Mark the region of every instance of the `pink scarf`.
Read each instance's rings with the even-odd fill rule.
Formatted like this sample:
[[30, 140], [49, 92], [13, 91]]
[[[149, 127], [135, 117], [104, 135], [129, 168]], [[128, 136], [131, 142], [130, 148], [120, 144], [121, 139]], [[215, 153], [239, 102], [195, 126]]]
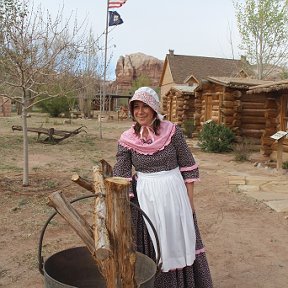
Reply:
[[141, 154], [150, 155], [154, 154], [156, 152], [163, 150], [171, 141], [171, 139], [175, 132], [175, 124], [169, 121], [161, 121], [160, 126], [158, 133], [159, 135], [155, 134], [151, 127], [146, 127], [142, 129], [142, 126], [140, 131], [142, 131], [146, 128], [148, 131], [149, 141], [145, 141], [142, 136], [142, 133], [140, 135], [140, 137], [136, 135], [133, 126], [122, 134], [119, 140], [119, 144], [129, 149], [131, 149]]

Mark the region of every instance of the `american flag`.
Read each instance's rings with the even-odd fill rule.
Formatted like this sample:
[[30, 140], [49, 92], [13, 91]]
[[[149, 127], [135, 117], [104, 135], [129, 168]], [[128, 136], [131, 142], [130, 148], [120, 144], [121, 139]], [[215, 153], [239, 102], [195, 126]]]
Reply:
[[108, 8], [110, 9], [111, 8], [119, 8], [124, 4], [125, 4], [127, 0], [109, 0]]

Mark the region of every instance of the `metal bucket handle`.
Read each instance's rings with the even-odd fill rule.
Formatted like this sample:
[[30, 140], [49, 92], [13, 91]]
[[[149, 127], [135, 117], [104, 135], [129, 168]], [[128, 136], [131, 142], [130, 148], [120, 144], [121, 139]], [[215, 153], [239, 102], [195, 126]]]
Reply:
[[[51, 220], [57, 215], [57, 212], [55, 212], [49, 216], [41, 231], [40, 236], [38, 247], [38, 268], [41, 274], [44, 275], [44, 269], [43, 271], [44, 263], [42, 252], [43, 240], [46, 229]], [[151, 227], [156, 240], [157, 248], [157, 258], [155, 262], [156, 262], [158, 272], [159, 272], [161, 268], [159, 262], [160, 264], [160, 256], [161, 258], [160, 251], [160, 245], [159, 240], [156, 229], [155, 228], [153, 224], [147, 215], [141, 208], [134, 204], [134, 203], [130, 202], [130, 205], [137, 209], [147, 221]], [[77, 198], [70, 201], [71, 204], [77, 201], [89, 198], [95, 197], [98, 195], [96, 194], [88, 194], [90, 195], [85, 195]]]

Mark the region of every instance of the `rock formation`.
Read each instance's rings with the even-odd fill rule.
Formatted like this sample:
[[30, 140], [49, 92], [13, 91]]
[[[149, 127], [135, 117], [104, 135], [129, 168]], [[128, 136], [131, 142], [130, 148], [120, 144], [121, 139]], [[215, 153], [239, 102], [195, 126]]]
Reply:
[[151, 82], [151, 87], [158, 87], [164, 61], [158, 59], [154, 57], [146, 55], [142, 53], [129, 54], [131, 55], [120, 56], [117, 62], [116, 69], [116, 78], [114, 85], [117, 90], [118, 94], [126, 94], [131, 87], [134, 80], [141, 76], [147, 77]]

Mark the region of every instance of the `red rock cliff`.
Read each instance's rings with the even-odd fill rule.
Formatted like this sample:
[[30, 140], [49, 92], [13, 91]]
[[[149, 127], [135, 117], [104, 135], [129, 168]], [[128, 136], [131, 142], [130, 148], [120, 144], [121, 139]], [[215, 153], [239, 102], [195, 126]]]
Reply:
[[140, 76], [146, 76], [151, 82], [151, 87], [158, 87], [163, 65], [163, 61], [151, 56], [146, 55], [142, 53], [137, 53], [124, 56], [120, 56], [117, 62], [116, 69], [116, 80], [114, 84], [118, 90], [118, 94], [128, 93], [126, 92], [132, 87], [132, 82]]

